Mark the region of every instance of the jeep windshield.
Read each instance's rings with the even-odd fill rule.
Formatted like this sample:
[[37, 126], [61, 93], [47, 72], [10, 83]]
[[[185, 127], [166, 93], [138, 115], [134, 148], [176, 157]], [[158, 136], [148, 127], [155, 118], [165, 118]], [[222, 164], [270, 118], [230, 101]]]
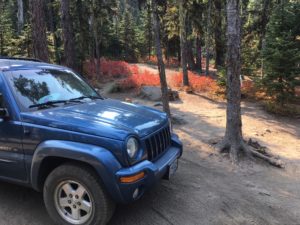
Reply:
[[11, 71], [7, 71], [5, 75], [17, 101], [23, 112], [24, 111], [54, 107], [69, 103], [79, 103], [83, 100], [88, 99], [94, 99], [101, 98], [81, 77], [70, 71], [66, 70], [54, 69], [36, 68], [34, 69], [19, 70]]

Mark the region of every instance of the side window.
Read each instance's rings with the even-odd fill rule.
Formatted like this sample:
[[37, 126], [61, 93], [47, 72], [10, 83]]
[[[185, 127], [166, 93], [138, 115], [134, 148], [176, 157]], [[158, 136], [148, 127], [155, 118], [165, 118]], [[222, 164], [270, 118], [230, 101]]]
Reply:
[[6, 108], [7, 105], [5, 104], [5, 100], [3, 95], [2, 94], [1, 90], [0, 93], [0, 108]]
[[4, 108], [4, 101], [2, 93], [0, 91], [0, 108]]

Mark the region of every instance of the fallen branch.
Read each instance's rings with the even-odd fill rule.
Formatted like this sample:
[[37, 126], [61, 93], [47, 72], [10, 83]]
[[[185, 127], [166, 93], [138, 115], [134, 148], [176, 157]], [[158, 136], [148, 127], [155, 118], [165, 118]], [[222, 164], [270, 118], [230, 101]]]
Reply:
[[250, 138], [247, 143], [249, 147], [248, 149], [253, 156], [261, 159], [269, 163], [269, 164], [279, 168], [283, 168], [284, 167], [283, 163], [279, 160], [275, 159], [273, 155], [269, 152], [267, 151], [267, 147], [261, 145], [256, 141], [254, 141]]
[[284, 168], [284, 167], [283, 163], [279, 160], [275, 159], [271, 156], [267, 156], [263, 154], [258, 152], [258, 151], [251, 149], [249, 149], [250, 153], [255, 157], [259, 158], [269, 163], [269, 164], [279, 168]]

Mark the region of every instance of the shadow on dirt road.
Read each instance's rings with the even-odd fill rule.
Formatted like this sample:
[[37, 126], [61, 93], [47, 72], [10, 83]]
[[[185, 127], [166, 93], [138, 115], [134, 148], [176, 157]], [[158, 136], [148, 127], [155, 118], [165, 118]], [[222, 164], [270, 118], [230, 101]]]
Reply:
[[[286, 201], [294, 201], [295, 210], [289, 210], [272, 189], [268, 190], [251, 180], [251, 175], [245, 177], [245, 174], [236, 173], [224, 168], [218, 168], [208, 161], [205, 161], [195, 157], [190, 158], [188, 154], [188, 158], [184, 156], [180, 162], [179, 170], [173, 180], [169, 181], [163, 181], [139, 201], [126, 206], [122, 205], [118, 206], [115, 214], [108, 225], [171, 225], [181, 225], [236, 224], [259, 224], [268, 225], [281, 224], [294, 225], [299, 224], [300, 215], [295, 213], [300, 206], [299, 199], [292, 198]], [[51, 225], [53, 224], [47, 214], [43, 203], [42, 194], [26, 188], [4, 183], [0, 183], [0, 225]]]

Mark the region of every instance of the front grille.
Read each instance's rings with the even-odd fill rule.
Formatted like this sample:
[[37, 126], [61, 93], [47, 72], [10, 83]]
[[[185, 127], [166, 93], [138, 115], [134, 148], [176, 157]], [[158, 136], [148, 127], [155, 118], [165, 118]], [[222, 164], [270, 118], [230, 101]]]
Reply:
[[162, 153], [171, 145], [171, 135], [169, 126], [165, 128], [156, 133], [145, 140], [146, 147], [148, 155], [148, 160], [154, 160]]

